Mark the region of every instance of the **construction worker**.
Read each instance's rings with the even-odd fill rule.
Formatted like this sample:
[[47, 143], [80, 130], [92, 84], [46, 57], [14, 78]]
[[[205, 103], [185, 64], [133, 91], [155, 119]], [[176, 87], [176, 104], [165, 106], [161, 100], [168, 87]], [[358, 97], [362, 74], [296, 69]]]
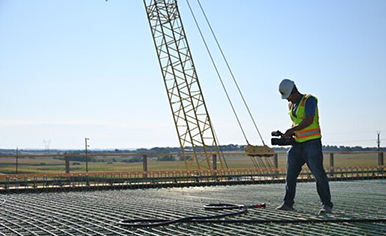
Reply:
[[323, 206], [319, 213], [332, 213], [333, 204], [331, 201], [331, 197], [328, 179], [323, 167], [323, 158], [321, 138], [321, 132], [319, 122], [319, 114], [317, 104], [317, 98], [311, 95], [305, 94], [301, 94], [292, 80], [288, 79], [283, 79], [278, 87], [282, 98], [288, 100], [289, 104], [289, 114], [293, 124], [284, 134], [282, 138], [294, 137], [295, 142], [287, 153], [287, 170], [284, 203], [275, 209], [280, 210], [293, 210], [297, 178], [305, 162], [316, 180], [317, 191]]

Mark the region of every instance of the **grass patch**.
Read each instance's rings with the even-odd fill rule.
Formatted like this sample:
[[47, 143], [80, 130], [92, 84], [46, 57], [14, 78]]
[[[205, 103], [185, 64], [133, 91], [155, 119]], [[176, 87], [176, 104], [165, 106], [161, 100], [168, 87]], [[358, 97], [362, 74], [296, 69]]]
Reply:
[[[65, 165], [64, 161], [51, 158], [42, 158], [36, 157], [35, 159], [25, 158], [19, 158], [18, 173], [29, 174], [36, 174], [65, 173]], [[378, 157], [376, 153], [344, 154], [338, 153], [340, 154], [334, 154], [334, 167], [358, 167], [377, 166]], [[116, 172], [139, 171], [143, 171], [143, 166], [142, 162], [136, 162], [132, 163], [122, 162], [123, 158], [115, 158], [118, 160], [112, 163], [104, 162], [88, 162], [88, 168], [89, 172]], [[167, 170], [186, 170], [184, 161], [156, 161], [156, 158], [148, 158], [148, 171]], [[249, 156], [237, 154], [239, 155], [227, 155], [225, 156], [229, 169], [250, 168], [255, 168]], [[12, 174], [16, 172], [15, 158], [0, 158], [0, 173], [7, 174]], [[86, 172], [86, 162], [75, 161], [70, 163], [70, 172]], [[278, 162], [279, 168], [286, 168], [286, 152], [282, 152], [278, 154]], [[329, 162], [330, 154], [326, 153], [324, 156], [324, 164], [325, 168], [329, 168]], [[75, 162], [80, 164], [78, 165], [73, 165]], [[111, 157], [107, 157], [106, 160], [111, 159]]]

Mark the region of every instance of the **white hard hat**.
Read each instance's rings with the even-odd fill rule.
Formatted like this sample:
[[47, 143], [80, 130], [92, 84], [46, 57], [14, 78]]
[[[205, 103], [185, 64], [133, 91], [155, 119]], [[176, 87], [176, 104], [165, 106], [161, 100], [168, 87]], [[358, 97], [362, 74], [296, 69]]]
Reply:
[[279, 86], [279, 91], [281, 94], [282, 99], [287, 99], [290, 95], [295, 85], [294, 81], [286, 78], [282, 80]]

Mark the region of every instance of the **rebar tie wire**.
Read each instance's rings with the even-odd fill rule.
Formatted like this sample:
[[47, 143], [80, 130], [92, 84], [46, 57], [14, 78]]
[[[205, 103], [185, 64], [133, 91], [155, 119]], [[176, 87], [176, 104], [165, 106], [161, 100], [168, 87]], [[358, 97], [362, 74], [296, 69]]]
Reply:
[[239, 211], [229, 212], [222, 214], [207, 216], [189, 216], [173, 219], [147, 218], [127, 219], [120, 220], [118, 224], [122, 226], [135, 228], [164, 226], [177, 223], [218, 223], [237, 224], [241, 223], [260, 224], [297, 224], [306, 223], [310, 224], [327, 223], [382, 223], [386, 222], [386, 218], [369, 219], [359, 218], [334, 218], [312, 219], [219, 219], [226, 217], [240, 215], [248, 213], [248, 208], [266, 208], [266, 203], [260, 204], [240, 205], [234, 204], [220, 203], [218, 204], [212, 204], [204, 205], [204, 209], [209, 210], [219, 210], [240, 209]]

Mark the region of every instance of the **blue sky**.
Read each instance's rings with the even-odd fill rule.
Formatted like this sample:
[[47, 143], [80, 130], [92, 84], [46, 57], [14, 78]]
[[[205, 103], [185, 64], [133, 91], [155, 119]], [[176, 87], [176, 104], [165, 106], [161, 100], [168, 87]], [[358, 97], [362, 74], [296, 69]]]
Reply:
[[[84, 137], [89, 137], [90, 148], [148, 148], [158, 146], [179, 146], [142, 0], [56, 0], [0, 0], [0, 148], [45, 148], [43, 140], [50, 141], [50, 148], [84, 148]], [[250, 0], [206, 0], [200, 0], [203, 6], [266, 143], [269, 143], [271, 130], [286, 130], [290, 125], [286, 102], [281, 99], [276, 87], [284, 76], [293, 79], [301, 92], [318, 96], [324, 145], [376, 146], [377, 131], [381, 132], [382, 144], [386, 143], [386, 89], [386, 1], [378, 0], [272, 1]], [[205, 98], [220, 144], [245, 144], [245, 142], [190, 14], [185, 0], [179, 0], [180, 10]], [[236, 91], [200, 13], [196, 0], [190, 1], [208, 41], [251, 144], [262, 144]]]

